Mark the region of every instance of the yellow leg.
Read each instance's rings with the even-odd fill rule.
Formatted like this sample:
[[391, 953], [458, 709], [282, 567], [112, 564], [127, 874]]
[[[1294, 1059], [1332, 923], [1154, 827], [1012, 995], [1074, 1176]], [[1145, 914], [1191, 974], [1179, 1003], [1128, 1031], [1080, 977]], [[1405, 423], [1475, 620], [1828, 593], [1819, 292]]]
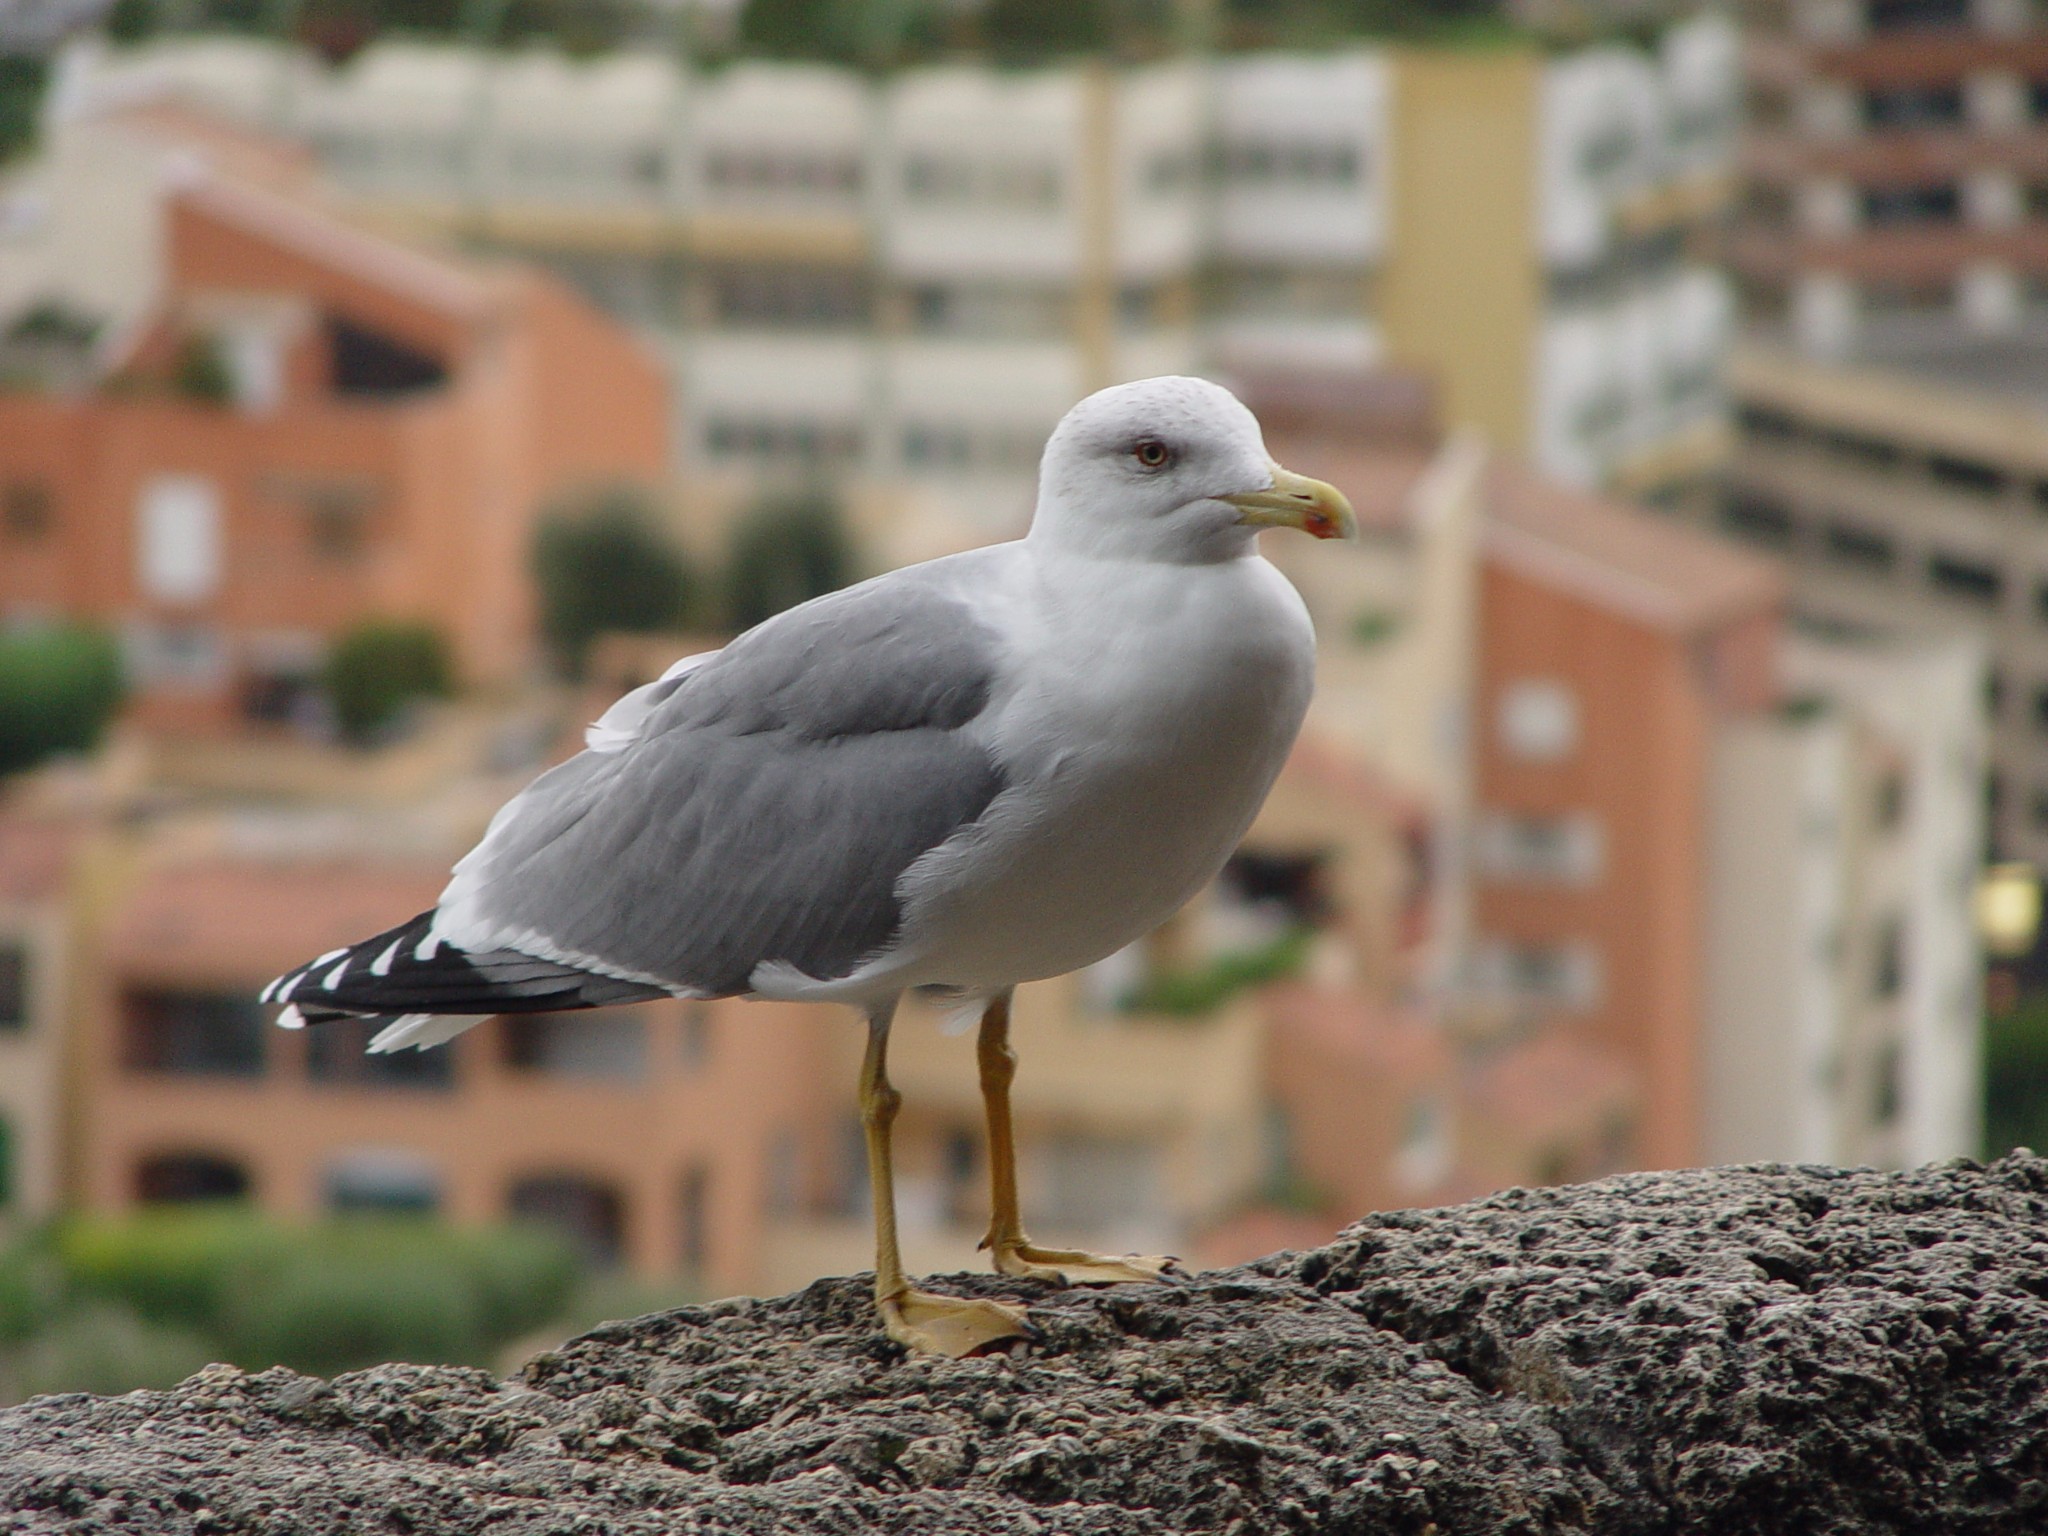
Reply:
[[1022, 1229], [1017, 1191], [1014, 1139], [1009, 1096], [1017, 1059], [1008, 1041], [1011, 996], [1007, 991], [993, 1000], [983, 1015], [978, 1038], [978, 1062], [987, 1123], [992, 1205], [991, 1224], [981, 1246], [991, 1251], [995, 1268], [1003, 1274], [1070, 1284], [1106, 1284], [1156, 1280], [1175, 1261], [1169, 1257], [1131, 1255], [1112, 1257], [1075, 1250], [1044, 1249], [1034, 1245]]
[[886, 1070], [887, 1041], [894, 1010], [894, 1001], [869, 1013], [869, 1037], [860, 1080], [860, 1104], [866, 1141], [877, 1242], [875, 1293], [877, 1307], [889, 1336], [912, 1350], [960, 1358], [998, 1341], [1029, 1335], [1023, 1308], [988, 1301], [940, 1296], [912, 1289], [902, 1270], [895, 1219], [891, 1157], [891, 1132], [901, 1096], [888, 1082]]

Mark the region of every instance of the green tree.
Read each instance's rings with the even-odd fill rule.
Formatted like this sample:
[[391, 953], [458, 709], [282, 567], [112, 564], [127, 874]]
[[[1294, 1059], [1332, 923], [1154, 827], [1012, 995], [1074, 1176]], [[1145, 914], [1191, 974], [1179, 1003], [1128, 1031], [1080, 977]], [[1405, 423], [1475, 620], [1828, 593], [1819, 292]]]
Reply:
[[119, 701], [122, 691], [118, 648], [112, 638], [100, 631], [74, 627], [51, 627], [0, 637], [0, 775], [25, 770], [56, 754], [93, 749]]
[[[0, 1351], [12, 1341], [31, 1340], [18, 1373], [36, 1390], [121, 1391], [175, 1379], [213, 1358], [255, 1369], [277, 1364], [324, 1375], [391, 1359], [488, 1365], [504, 1344], [561, 1315], [577, 1294], [581, 1273], [575, 1247], [558, 1233], [530, 1225], [462, 1231], [419, 1216], [351, 1215], [305, 1225], [287, 1225], [243, 1205], [153, 1208], [130, 1214], [73, 1217], [41, 1251], [23, 1244], [0, 1255]], [[54, 1263], [52, 1277], [37, 1270], [37, 1254], [45, 1249]]]
[[329, 654], [322, 680], [344, 738], [365, 744], [392, 725], [407, 705], [422, 698], [445, 697], [453, 693], [453, 672], [446, 646], [439, 632], [425, 624], [397, 621], [370, 621], [341, 636]]
[[0, 164], [27, 152], [35, 143], [41, 102], [49, 71], [46, 61], [25, 56], [0, 54]]
[[684, 554], [663, 534], [645, 494], [628, 487], [613, 487], [583, 501], [565, 504], [543, 515], [536, 533], [531, 566], [539, 593], [541, 630], [560, 666], [570, 677], [581, 677], [591, 640], [605, 632], [661, 633], [682, 628], [690, 616], [698, 584]]
[[2011, 1010], [1988, 1021], [1985, 1038], [1985, 1098], [1987, 1155], [1998, 1156], [2018, 1146], [2048, 1150], [2048, 995], [2033, 994]]
[[845, 0], [746, 0], [739, 14], [737, 32], [741, 52], [771, 58], [815, 60], [846, 63], [861, 62], [867, 38], [860, 5]]
[[119, 44], [130, 45], [145, 41], [160, 29], [161, 21], [156, 0], [116, 0], [107, 15], [104, 25], [109, 38]]
[[234, 380], [221, 348], [211, 337], [195, 336], [186, 340], [180, 348], [174, 363], [170, 383], [172, 392], [187, 399], [211, 405], [230, 404], [234, 394]]
[[784, 610], [841, 587], [853, 579], [856, 558], [835, 499], [817, 491], [766, 499], [736, 525], [727, 565], [727, 620], [733, 630], [744, 630]]
[[1115, 31], [1111, 9], [1105, 0], [991, 0], [981, 12], [981, 26], [990, 52], [999, 62], [1030, 65], [1077, 54], [1105, 52], [1111, 45]]

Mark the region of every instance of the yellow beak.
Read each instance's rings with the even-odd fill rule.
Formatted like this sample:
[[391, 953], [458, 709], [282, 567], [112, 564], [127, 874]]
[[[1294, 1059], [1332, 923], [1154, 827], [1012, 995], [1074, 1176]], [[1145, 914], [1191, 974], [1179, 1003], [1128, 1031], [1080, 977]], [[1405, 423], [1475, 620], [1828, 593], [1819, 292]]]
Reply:
[[1286, 470], [1275, 463], [1270, 488], [1219, 498], [1241, 509], [1240, 524], [1258, 527], [1291, 527], [1321, 539], [1357, 539], [1356, 517], [1346, 497], [1332, 485]]

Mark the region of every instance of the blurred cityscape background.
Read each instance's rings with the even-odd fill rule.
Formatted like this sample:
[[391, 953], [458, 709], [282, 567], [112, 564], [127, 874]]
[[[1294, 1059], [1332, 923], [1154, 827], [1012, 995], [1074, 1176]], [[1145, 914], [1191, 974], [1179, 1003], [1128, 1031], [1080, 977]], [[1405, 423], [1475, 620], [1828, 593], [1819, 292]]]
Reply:
[[[1355, 549], [1270, 544], [1314, 611], [1323, 655], [1312, 717], [1261, 820], [1213, 890], [1141, 946], [1019, 997], [1018, 1124], [1026, 1217], [1043, 1238], [1220, 1263], [1322, 1239], [1361, 1212], [1629, 1170], [1759, 1158], [1893, 1166], [2048, 1142], [2048, 988], [2035, 869], [2048, 859], [2048, 7], [2031, 0], [1460, 0], [0, 0], [0, 1204], [0, 1395], [163, 1383], [214, 1358], [332, 1370], [392, 1355], [497, 1363], [583, 1323], [682, 1298], [781, 1290], [870, 1264], [850, 1019], [829, 1008], [729, 1001], [502, 1020], [435, 1052], [367, 1058], [362, 1028], [275, 1032], [254, 994], [277, 971], [422, 910], [497, 808], [622, 691], [771, 612], [869, 573], [1023, 531], [1045, 433], [1088, 390], [1160, 372], [1208, 373], [1251, 403], [1279, 460], [1344, 488], [1366, 532]], [[912, 1269], [972, 1267], [986, 1207], [972, 1048], [917, 1011], [898, 1032], [900, 1202]]]

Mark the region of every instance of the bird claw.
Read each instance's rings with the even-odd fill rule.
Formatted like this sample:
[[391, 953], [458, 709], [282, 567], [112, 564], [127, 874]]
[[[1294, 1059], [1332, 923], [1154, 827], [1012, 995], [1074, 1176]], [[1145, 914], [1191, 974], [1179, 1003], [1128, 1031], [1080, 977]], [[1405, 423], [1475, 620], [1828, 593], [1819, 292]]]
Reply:
[[1035, 1334], [1022, 1307], [987, 1300], [949, 1297], [912, 1289], [878, 1301], [877, 1306], [889, 1337], [913, 1352], [933, 1354], [958, 1359], [1009, 1340], [1033, 1338]]
[[1178, 1260], [1172, 1256], [1127, 1255], [1115, 1257], [1074, 1250], [1052, 1250], [1025, 1243], [994, 1247], [993, 1258], [995, 1269], [1006, 1276], [1039, 1280], [1063, 1285], [1097, 1285], [1157, 1282], [1171, 1277], [1168, 1272], [1178, 1266]]

